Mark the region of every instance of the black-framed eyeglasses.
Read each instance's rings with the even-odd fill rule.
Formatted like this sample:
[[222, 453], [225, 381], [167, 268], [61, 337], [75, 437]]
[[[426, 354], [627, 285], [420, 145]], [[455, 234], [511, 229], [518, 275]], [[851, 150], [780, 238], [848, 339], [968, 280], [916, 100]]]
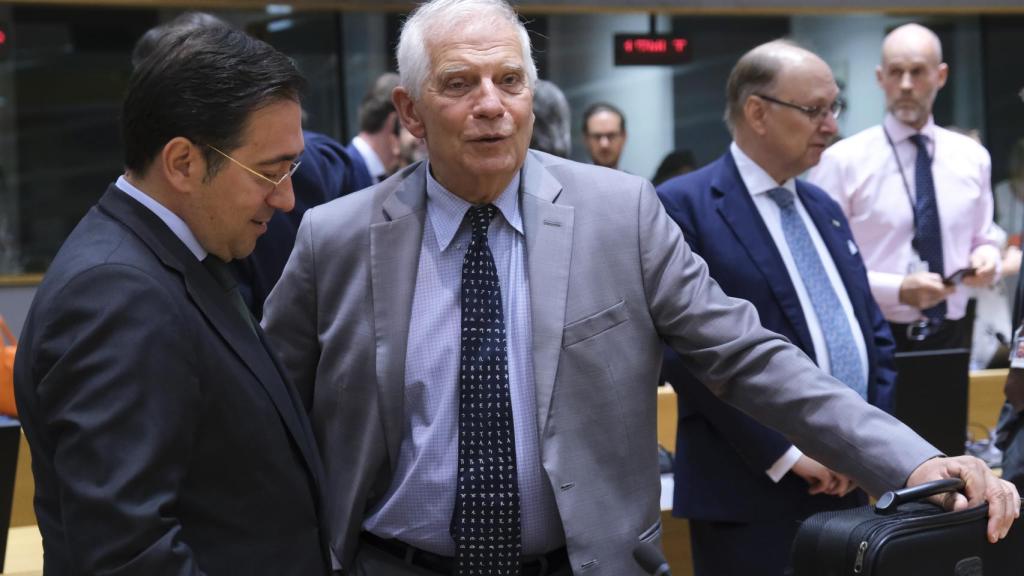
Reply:
[[752, 95], [772, 103], [793, 109], [801, 112], [814, 122], [822, 122], [827, 116], [831, 116], [836, 121], [843, 111], [844, 105], [841, 99], [836, 99], [828, 107], [819, 106], [809, 107], [785, 101], [764, 94], [756, 93]]
[[235, 159], [226, 153], [211, 145], [207, 144], [208, 147], [224, 157], [252, 174], [273, 185], [275, 189], [286, 179], [293, 175], [302, 162], [298, 160], [292, 162], [287, 172], [276, 179], [267, 176]]

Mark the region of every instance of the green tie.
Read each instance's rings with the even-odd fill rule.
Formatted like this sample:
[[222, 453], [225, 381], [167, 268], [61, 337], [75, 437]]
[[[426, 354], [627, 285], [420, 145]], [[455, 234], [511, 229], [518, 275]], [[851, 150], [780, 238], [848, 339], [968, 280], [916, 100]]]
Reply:
[[256, 330], [254, 324], [253, 319], [241, 295], [236, 281], [227, 264], [214, 255], [211, 254], [201, 261], [204, 266], [210, 273], [216, 281], [224, 290], [226, 295], [236, 312], [241, 315], [248, 327], [256, 334]]

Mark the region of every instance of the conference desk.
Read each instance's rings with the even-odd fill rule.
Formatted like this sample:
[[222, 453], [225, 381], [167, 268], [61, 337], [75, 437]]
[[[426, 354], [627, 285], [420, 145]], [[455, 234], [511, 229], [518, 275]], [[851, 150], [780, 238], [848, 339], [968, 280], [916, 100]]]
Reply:
[[[4, 575], [16, 576], [36, 576], [42, 574], [42, 547], [31, 504], [33, 489], [31, 475], [29, 450], [22, 437], [13, 502], [11, 528], [9, 532]], [[1003, 400], [1002, 386], [1007, 374], [1006, 369], [975, 371], [971, 373], [969, 387], [968, 421], [976, 436], [981, 428], [994, 429]], [[663, 545], [674, 576], [692, 576], [688, 525], [686, 521], [672, 517], [668, 508], [661, 512], [663, 527]], [[658, 442], [674, 453], [675, 445], [677, 411], [676, 396], [671, 387], [660, 387], [658, 393]]]
[[42, 576], [42, 542], [38, 527], [34, 525], [13, 527], [9, 530], [4, 575], [11, 576]]

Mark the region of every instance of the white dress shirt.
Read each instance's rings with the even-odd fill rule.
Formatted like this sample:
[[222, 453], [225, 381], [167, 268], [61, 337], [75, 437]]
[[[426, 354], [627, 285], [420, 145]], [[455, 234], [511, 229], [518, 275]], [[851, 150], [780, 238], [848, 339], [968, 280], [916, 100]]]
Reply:
[[[740, 176], [769, 232], [780, 255], [796, 291], [810, 334], [817, 364], [823, 371], [830, 372], [830, 365], [826, 340], [819, 320], [785, 237], [781, 222], [781, 211], [777, 203], [768, 196], [767, 192], [780, 186], [771, 176], [744, 153], [734, 141], [730, 148]], [[795, 179], [790, 179], [780, 185], [794, 194], [794, 205], [807, 230], [828, 278], [839, 300], [849, 324], [858, 353], [865, 380], [868, 380], [868, 356], [863, 334], [839, 272], [815, 224], [808, 214], [796, 192]], [[789, 471], [802, 453], [794, 446], [789, 449], [766, 473], [777, 482]]]
[[[904, 278], [920, 260], [913, 249], [916, 145], [909, 139], [916, 131], [887, 114], [883, 123], [836, 143], [825, 152], [818, 166], [810, 172], [808, 180], [823, 188], [838, 202], [847, 217], [867, 268], [872, 292], [887, 320], [900, 323], [914, 322], [921, 317], [921, 310], [899, 302], [899, 288]], [[993, 216], [993, 203], [990, 182], [990, 156], [983, 147], [968, 137], [939, 127], [930, 118], [920, 132], [925, 137], [932, 159], [932, 171], [941, 226], [944, 270], [934, 271], [945, 276], [968, 266], [972, 252], [986, 250], [997, 263], [998, 273], [999, 249], [988, 232]], [[954, 320], [963, 318], [970, 292], [962, 286], [947, 298], [947, 318]], [[886, 139], [887, 130], [893, 146]]]
[[358, 136], [352, 139], [352, 145], [356, 148], [366, 165], [369, 173], [376, 183], [382, 180], [387, 176], [386, 170], [379, 156], [365, 140]]
[[180, 239], [199, 261], [205, 260], [208, 253], [201, 245], [188, 226], [181, 218], [147, 194], [133, 185], [122, 175], [116, 181], [115, 186], [123, 192], [127, 194], [151, 211], [166, 224], [173, 234]]

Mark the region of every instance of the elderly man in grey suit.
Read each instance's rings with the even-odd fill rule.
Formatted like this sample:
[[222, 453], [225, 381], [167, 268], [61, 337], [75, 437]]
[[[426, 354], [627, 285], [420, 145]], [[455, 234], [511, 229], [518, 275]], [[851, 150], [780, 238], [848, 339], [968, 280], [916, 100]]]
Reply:
[[405, 128], [426, 141], [429, 157], [374, 187], [307, 211], [282, 279], [268, 299], [265, 326], [312, 415], [327, 472], [334, 546], [348, 574], [639, 575], [634, 550], [660, 542], [655, 389], [664, 339], [715, 394], [785, 434], [812, 457], [855, 479], [872, 493], [950, 475], [967, 478], [969, 493], [947, 503], [951, 506], [990, 500], [990, 539], [1005, 535], [1020, 504], [1016, 491], [973, 458], [940, 458], [936, 449], [815, 367], [799, 350], [760, 326], [751, 304], [725, 296], [687, 245], [647, 181], [621, 172], [568, 161], [527, 149], [532, 127], [531, 88], [536, 79], [528, 34], [504, 0], [436, 0], [420, 6], [405, 23], [397, 50], [402, 83], [393, 96]]

